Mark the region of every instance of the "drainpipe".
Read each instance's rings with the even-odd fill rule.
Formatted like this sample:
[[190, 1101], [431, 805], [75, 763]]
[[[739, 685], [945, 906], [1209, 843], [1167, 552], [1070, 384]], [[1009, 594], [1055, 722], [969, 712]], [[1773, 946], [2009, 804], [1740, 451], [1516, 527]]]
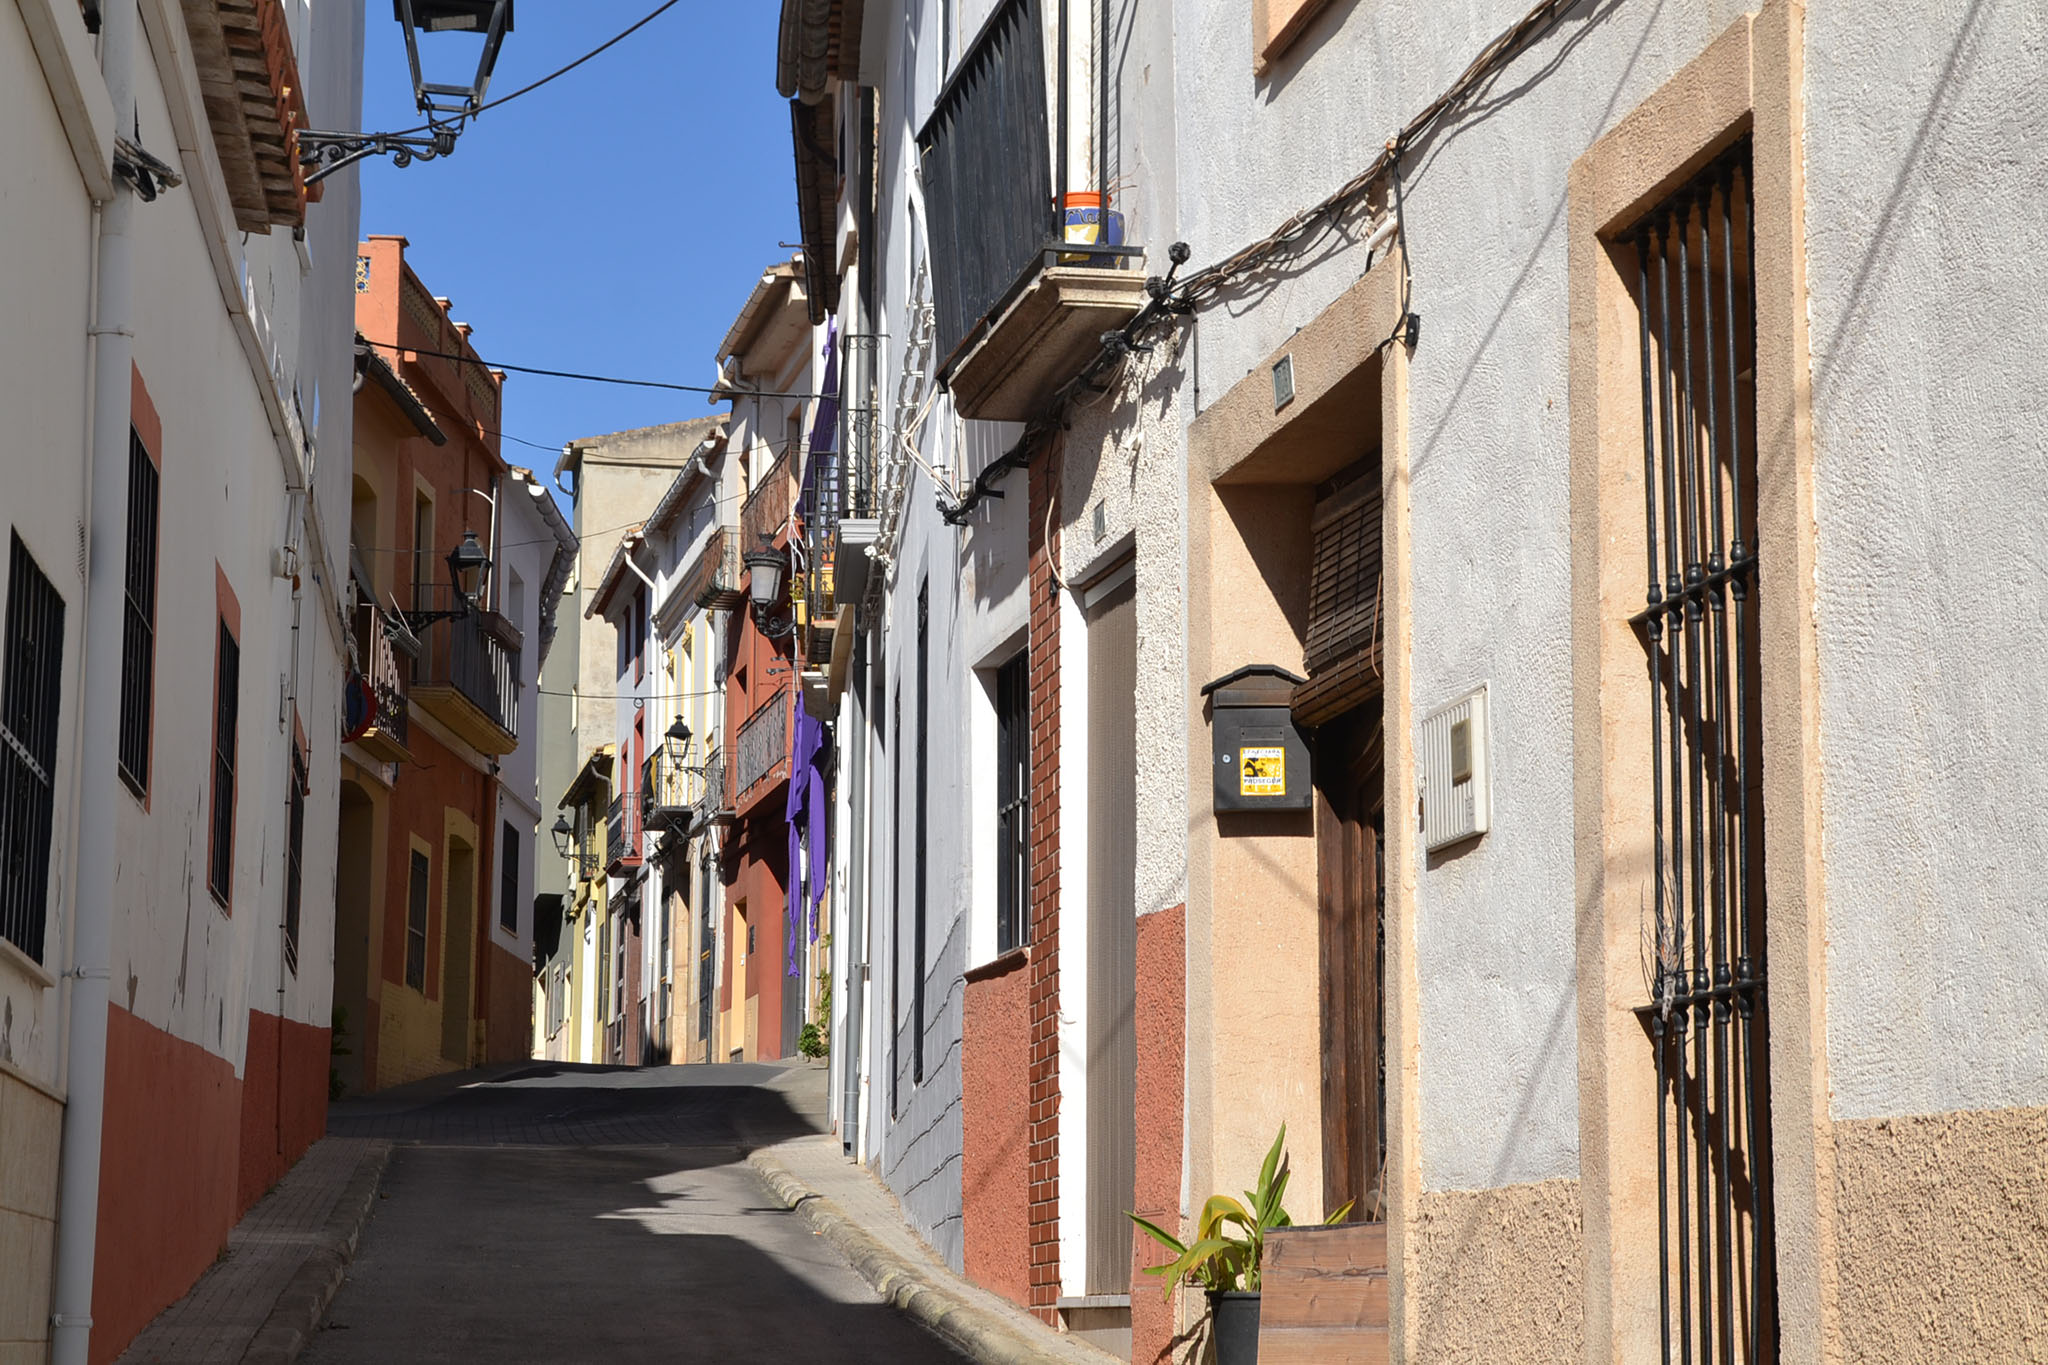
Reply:
[[[116, 820], [117, 719], [120, 701], [127, 465], [131, 409], [134, 192], [117, 179], [113, 197], [104, 207], [97, 250], [98, 296], [90, 335], [94, 345], [92, 431], [88, 453], [91, 476], [89, 560], [85, 620], [79, 826], [82, 833], [110, 831]], [[62, 1135], [51, 1359], [57, 1365], [86, 1365], [90, 1344], [108, 1039], [113, 863], [82, 837], [76, 842], [75, 899], [68, 1019], [67, 1096]], [[134, 128], [134, 69], [137, 52], [137, 0], [107, 0], [102, 9], [101, 58], [117, 130]]]
[[[1091, 0], [1065, 0], [1061, 32], [1062, 65], [1061, 82], [1062, 91], [1060, 169], [1062, 181], [1058, 191], [1061, 197], [1060, 239], [1064, 240], [1064, 196], [1095, 178], [1094, 171], [1092, 124], [1086, 112], [1086, 93], [1092, 88], [1092, 45], [1085, 37], [1091, 29]], [[1075, 104], [1083, 106], [1077, 118]]]

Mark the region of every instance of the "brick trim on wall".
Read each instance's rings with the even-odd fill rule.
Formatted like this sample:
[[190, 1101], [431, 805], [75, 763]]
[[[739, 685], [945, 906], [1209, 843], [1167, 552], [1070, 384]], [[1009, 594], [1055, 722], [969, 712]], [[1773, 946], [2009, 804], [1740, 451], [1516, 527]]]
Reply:
[[1062, 453], [1057, 445], [1029, 467], [1029, 609], [1030, 837], [1031, 937], [1028, 997], [1029, 1029], [1029, 1169], [1030, 1307], [1048, 1322], [1054, 1322], [1060, 1288], [1059, 1191], [1059, 801], [1060, 591], [1053, 571], [1059, 547], [1058, 530], [1048, 522]]

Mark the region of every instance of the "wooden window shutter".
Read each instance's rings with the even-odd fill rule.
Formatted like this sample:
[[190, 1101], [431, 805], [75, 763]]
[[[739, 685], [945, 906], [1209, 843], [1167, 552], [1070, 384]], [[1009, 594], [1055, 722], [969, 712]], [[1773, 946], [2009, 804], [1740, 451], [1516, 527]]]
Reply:
[[1311, 520], [1312, 554], [1308, 623], [1304, 652], [1309, 681], [1295, 690], [1294, 711], [1298, 722], [1319, 725], [1377, 696], [1382, 686], [1384, 635], [1381, 619], [1384, 590], [1382, 567], [1382, 497], [1377, 460], [1343, 479], [1317, 501]]

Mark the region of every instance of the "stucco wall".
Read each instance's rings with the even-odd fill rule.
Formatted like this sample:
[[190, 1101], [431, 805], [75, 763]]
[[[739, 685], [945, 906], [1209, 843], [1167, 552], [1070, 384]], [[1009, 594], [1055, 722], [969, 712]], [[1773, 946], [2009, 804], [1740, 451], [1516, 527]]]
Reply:
[[1508, 1365], [1509, 1361], [1540, 1365], [1580, 1359], [1583, 1348], [1582, 1233], [1578, 1182], [1560, 1180], [1474, 1191], [1425, 1193], [1413, 1225], [1413, 1266], [1408, 1305], [1416, 1359], [1442, 1365]]
[[[2048, 200], [2033, 147], [2048, 121], [2048, 24], [2038, 6], [1977, 3], [1878, 11], [1845, 3], [1814, 3], [1807, 21], [1807, 198], [1821, 718], [1831, 1111], [1840, 1118], [2048, 1103], [2048, 849], [2039, 818], [2048, 796], [2048, 654], [2037, 608], [2048, 592], [2048, 434], [2040, 423], [2041, 377], [2048, 367], [2048, 297], [2036, 280]], [[1933, 314], [1977, 319], [1973, 327], [1928, 329]]]
[[1987, 1364], [2048, 1359], [2048, 1109], [2034, 1108], [1841, 1122], [1835, 1128], [1841, 1333], [1845, 1359], [1853, 1361], [1965, 1360]]

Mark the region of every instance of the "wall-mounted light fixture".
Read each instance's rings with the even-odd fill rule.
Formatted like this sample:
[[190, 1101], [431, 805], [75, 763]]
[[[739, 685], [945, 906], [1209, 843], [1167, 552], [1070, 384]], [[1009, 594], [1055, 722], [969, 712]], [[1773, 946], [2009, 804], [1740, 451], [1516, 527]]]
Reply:
[[692, 732], [679, 714], [666, 732], [664, 738], [664, 749], [667, 757], [672, 765], [681, 766], [688, 753]]
[[779, 638], [792, 635], [797, 627], [792, 613], [785, 613], [778, 617], [771, 615], [781, 598], [783, 581], [789, 562], [784, 551], [765, 543], [758, 548], [744, 552], [742, 558], [749, 575], [749, 596], [756, 629], [766, 637]]
[[566, 859], [571, 855], [574, 830], [566, 815], [560, 815], [550, 830], [559, 855]]
[[[402, 625], [405, 632], [413, 634], [438, 621], [465, 618], [475, 609], [485, 575], [492, 562], [479, 543], [474, 531], [465, 531], [462, 541], [444, 559], [458, 605], [448, 609], [402, 612]], [[396, 625], [391, 633], [398, 634]]]

